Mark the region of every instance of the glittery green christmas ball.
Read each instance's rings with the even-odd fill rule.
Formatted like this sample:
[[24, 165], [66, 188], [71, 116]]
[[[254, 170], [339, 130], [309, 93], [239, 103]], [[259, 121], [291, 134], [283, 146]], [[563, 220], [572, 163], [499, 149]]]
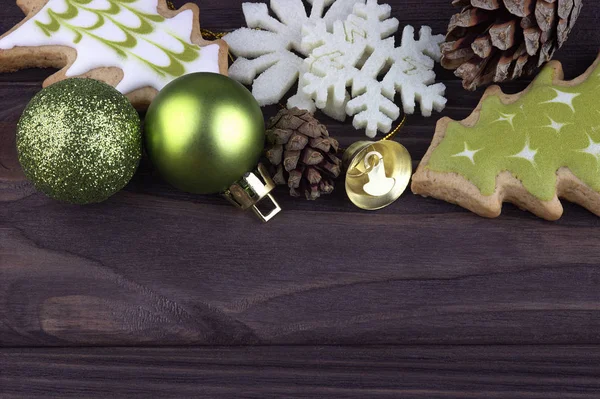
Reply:
[[95, 80], [74, 78], [62, 81], [45, 88], [33, 98], [26, 108], [18, 124], [16, 140], [19, 160], [28, 179], [32, 181], [38, 190], [55, 199], [69, 203], [84, 204], [104, 201], [125, 186], [130, 180], [138, 167], [142, 150], [141, 124], [139, 116], [126, 97], [109, 85]]

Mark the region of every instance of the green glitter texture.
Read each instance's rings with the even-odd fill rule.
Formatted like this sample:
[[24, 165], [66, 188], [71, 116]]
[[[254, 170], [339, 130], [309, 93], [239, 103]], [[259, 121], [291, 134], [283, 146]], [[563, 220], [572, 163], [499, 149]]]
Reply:
[[138, 167], [142, 151], [141, 124], [139, 116], [126, 97], [109, 85], [95, 80], [74, 78], [65, 80], [52, 85], [38, 93], [27, 106], [18, 124], [16, 140], [19, 160], [28, 179], [32, 181], [38, 190], [55, 199], [69, 203], [84, 204], [104, 201], [125, 186], [130, 180]]

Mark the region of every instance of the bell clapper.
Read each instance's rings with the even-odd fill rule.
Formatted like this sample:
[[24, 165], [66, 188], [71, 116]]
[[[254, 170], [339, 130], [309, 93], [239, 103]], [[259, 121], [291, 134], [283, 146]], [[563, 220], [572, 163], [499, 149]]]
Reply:
[[364, 159], [364, 163], [366, 170], [368, 170], [368, 176], [369, 182], [363, 186], [363, 190], [368, 194], [375, 197], [386, 195], [393, 189], [396, 182], [394, 178], [387, 177], [383, 157], [378, 151], [372, 151], [367, 153]]

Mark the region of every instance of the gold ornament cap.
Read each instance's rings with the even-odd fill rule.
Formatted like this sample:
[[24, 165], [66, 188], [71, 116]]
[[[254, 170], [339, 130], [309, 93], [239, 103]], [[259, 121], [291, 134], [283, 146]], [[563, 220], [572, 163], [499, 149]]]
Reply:
[[[281, 207], [270, 193], [276, 186], [264, 165], [260, 163], [256, 170], [245, 174], [240, 180], [231, 185], [229, 189], [222, 193], [227, 200], [240, 209], [245, 210], [251, 208], [254, 212], [263, 222], [267, 222], [281, 211]], [[271, 201], [272, 209], [265, 215], [257, 206], [260, 202], [267, 198]]]
[[412, 172], [412, 162], [411, 157], [407, 149], [399, 143], [389, 140], [375, 141], [360, 141], [352, 144], [345, 152], [343, 156], [343, 165], [347, 169], [345, 179], [345, 189], [350, 200], [361, 209], [370, 210], [376, 210], [381, 209], [395, 202], [407, 188]]

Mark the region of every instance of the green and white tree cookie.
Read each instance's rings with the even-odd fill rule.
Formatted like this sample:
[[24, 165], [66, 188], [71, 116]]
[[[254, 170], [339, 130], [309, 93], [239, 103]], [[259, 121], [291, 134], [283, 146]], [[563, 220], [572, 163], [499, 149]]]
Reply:
[[458, 204], [486, 217], [495, 217], [500, 214], [502, 202], [510, 202], [552, 221], [563, 215], [559, 197], [580, 204], [600, 216], [600, 56], [586, 73], [572, 81], [563, 81], [562, 66], [557, 62], [550, 63], [524, 92], [514, 95], [505, 95], [498, 86], [488, 89], [473, 114], [464, 121], [458, 122], [445, 118], [439, 121], [433, 141], [413, 178], [412, 189], [414, 193], [437, 198]]
[[68, 77], [80, 76], [91, 77], [102, 80], [113, 85], [124, 94], [129, 94], [134, 103], [148, 103], [155, 93], [175, 78], [191, 72], [210, 72], [227, 74], [227, 46], [223, 41], [205, 42], [202, 38], [198, 24], [198, 7], [191, 3], [176, 11], [169, 10], [164, 0], [16, 0], [18, 4], [27, 15], [26, 19], [0, 38], [0, 72], [34, 66], [66, 68], [47, 80], [45, 86]]

